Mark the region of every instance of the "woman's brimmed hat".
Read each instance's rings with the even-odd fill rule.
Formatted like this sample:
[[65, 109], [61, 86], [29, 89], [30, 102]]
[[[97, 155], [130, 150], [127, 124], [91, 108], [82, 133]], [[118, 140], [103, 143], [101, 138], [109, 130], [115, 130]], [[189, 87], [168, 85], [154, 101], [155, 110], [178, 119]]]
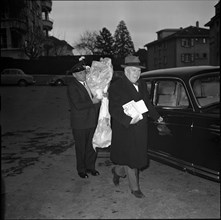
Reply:
[[137, 67], [143, 69], [145, 69], [145, 67], [140, 65], [140, 61], [138, 57], [136, 56], [128, 55], [130, 56], [125, 57], [125, 64], [121, 65], [121, 67], [126, 68], [124, 67], [130, 66]]

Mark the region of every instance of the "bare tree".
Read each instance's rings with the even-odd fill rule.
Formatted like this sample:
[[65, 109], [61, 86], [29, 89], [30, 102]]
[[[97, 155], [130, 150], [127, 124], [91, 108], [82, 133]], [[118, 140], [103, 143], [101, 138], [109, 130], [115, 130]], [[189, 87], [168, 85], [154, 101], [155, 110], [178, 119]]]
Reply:
[[25, 40], [24, 47], [24, 51], [27, 56], [31, 59], [34, 59], [41, 55], [42, 50], [43, 48], [43, 44], [45, 40], [45, 37], [41, 31], [37, 30], [28, 33], [26, 38]]
[[78, 50], [80, 51], [83, 50], [85, 51], [86, 55], [96, 54], [97, 50], [96, 46], [96, 42], [98, 33], [95, 31], [89, 32], [91, 31], [85, 31], [80, 37], [79, 41], [75, 43], [73, 47]]

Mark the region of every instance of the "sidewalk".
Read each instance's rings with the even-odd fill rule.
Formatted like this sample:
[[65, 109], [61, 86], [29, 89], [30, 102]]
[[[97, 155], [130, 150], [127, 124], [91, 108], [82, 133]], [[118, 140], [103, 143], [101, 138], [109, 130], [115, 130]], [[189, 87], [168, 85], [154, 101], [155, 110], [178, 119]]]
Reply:
[[[14, 176], [9, 176], [4, 178], [6, 189], [6, 210], [5, 219], [100, 219], [105, 219], [168, 218], [220, 218], [219, 199], [219, 187], [216, 183], [210, 182], [180, 171], [174, 169], [156, 162], [152, 161], [149, 168], [141, 173], [140, 183], [142, 191], [147, 196], [143, 199], [137, 199], [131, 194], [127, 183], [127, 179], [122, 179], [119, 187], [115, 187], [112, 181], [111, 169], [112, 165], [106, 154], [100, 154], [97, 160], [96, 167], [99, 171], [101, 175], [95, 177], [90, 175], [88, 179], [82, 179], [78, 177], [75, 167], [75, 157], [73, 148], [70, 148], [60, 154], [54, 155], [47, 153], [39, 157], [39, 161], [25, 168], [22, 173]], [[106, 156], [101, 158], [100, 156]]]

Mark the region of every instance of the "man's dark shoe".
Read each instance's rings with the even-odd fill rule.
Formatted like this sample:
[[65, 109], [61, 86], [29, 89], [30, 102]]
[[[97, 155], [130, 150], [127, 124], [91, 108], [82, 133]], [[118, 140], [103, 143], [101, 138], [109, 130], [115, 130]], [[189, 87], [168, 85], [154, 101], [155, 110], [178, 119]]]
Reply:
[[113, 167], [112, 170], [113, 178], [113, 182], [116, 187], [117, 185], [118, 187], [119, 183], [120, 176], [116, 174], [115, 169], [115, 167]]
[[78, 173], [78, 175], [82, 178], [88, 178], [88, 175], [86, 173], [82, 172]]
[[101, 174], [96, 170], [87, 169], [86, 172], [92, 174], [90, 175], [97, 176]]
[[135, 197], [140, 198], [144, 198], [145, 197], [143, 193], [139, 190], [135, 190], [137, 191], [131, 191], [131, 192]]

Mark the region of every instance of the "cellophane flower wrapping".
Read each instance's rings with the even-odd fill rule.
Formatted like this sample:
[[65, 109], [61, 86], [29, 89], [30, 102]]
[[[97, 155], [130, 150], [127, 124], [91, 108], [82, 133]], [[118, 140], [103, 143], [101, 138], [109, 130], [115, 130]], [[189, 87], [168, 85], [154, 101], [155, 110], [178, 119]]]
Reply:
[[104, 93], [107, 93], [108, 88], [113, 75], [113, 69], [110, 58], [105, 58], [98, 61], [93, 61], [91, 66], [90, 71], [87, 75], [86, 81], [93, 95], [98, 98], [101, 99], [101, 105], [98, 120], [97, 126], [94, 134], [92, 142], [94, 150], [96, 151], [96, 148], [104, 148], [109, 147], [111, 143], [112, 133], [110, 122], [109, 105], [109, 101], [107, 95], [104, 96]]
[[99, 61], [93, 61], [89, 72], [86, 77], [87, 84], [91, 91], [93, 95], [94, 96], [100, 99], [104, 98], [103, 97], [103, 93], [106, 93], [110, 82], [112, 78], [113, 74], [113, 69], [112, 65], [111, 60], [110, 58], [101, 58], [101, 60]]
[[108, 108], [109, 102], [108, 98], [107, 97], [103, 97], [101, 103], [98, 122], [93, 138], [92, 143], [94, 149], [96, 152], [96, 148], [106, 148], [110, 146], [111, 144], [112, 135], [112, 131], [110, 123], [110, 116]]

